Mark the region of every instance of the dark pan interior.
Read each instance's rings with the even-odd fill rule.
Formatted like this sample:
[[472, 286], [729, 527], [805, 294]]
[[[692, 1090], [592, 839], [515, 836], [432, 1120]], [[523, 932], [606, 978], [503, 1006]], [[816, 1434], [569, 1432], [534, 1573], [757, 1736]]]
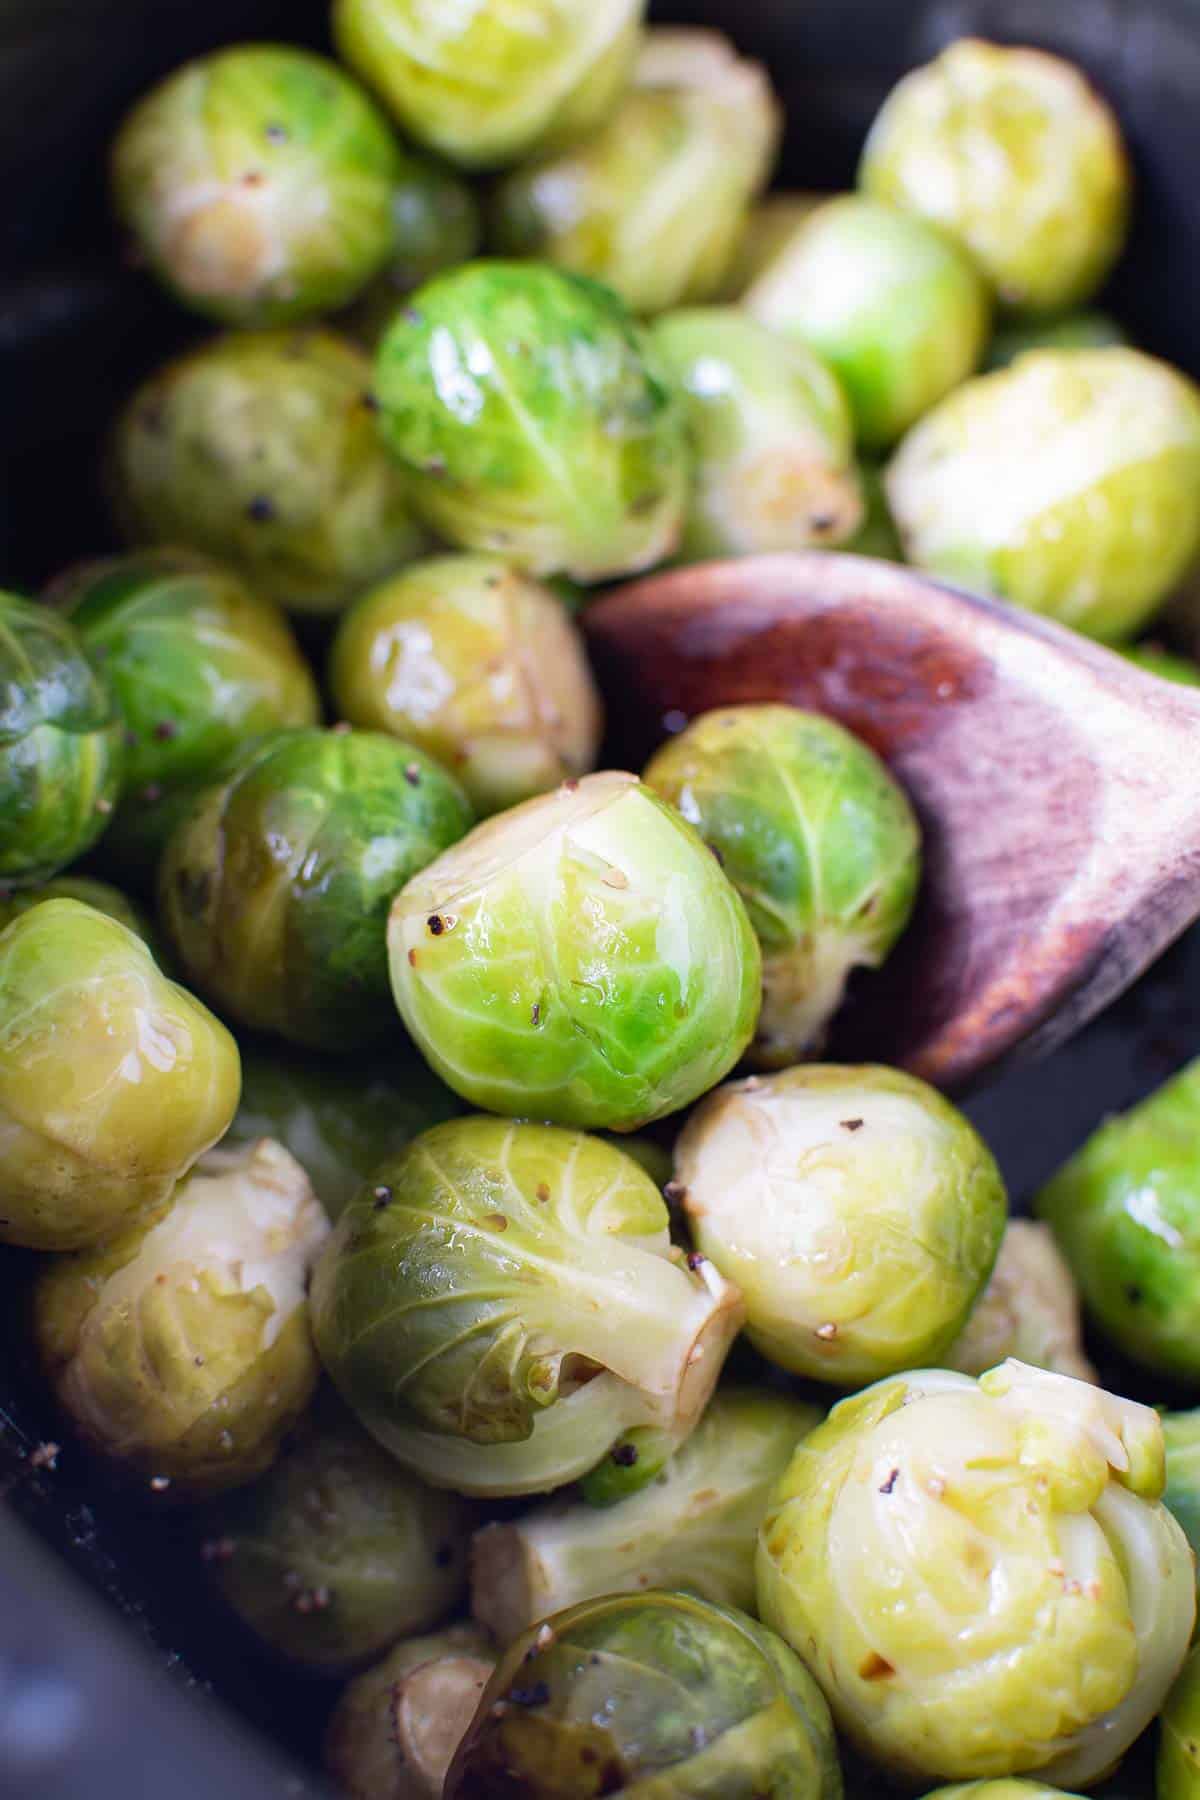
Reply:
[[[56, 1433], [53, 1416], [26, 1363], [22, 1317], [30, 1260], [12, 1252], [0, 1259], [0, 1487], [10, 1503], [0, 1521], [0, 1796], [48, 1800], [157, 1792], [182, 1798], [314, 1791], [311, 1764], [332, 1694], [273, 1669], [208, 1604], [192, 1528], [183, 1516], [137, 1514], [98, 1486], [70, 1448], [53, 1471], [32, 1466], [30, 1451]], [[120, 262], [103, 207], [103, 146], [127, 101], [185, 55], [237, 38], [280, 36], [323, 42], [325, 6], [259, 0], [0, 0], [0, 585], [32, 588], [70, 557], [102, 550], [111, 542], [98, 495], [99, 444], [116, 403], [145, 368], [196, 328], [159, 300], [144, 278]], [[769, 60], [788, 112], [783, 178], [805, 188], [846, 185], [867, 123], [896, 75], [965, 31], [1059, 49], [1087, 66], [1117, 106], [1135, 152], [1139, 185], [1137, 236], [1109, 299], [1137, 341], [1200, 374], [1200, 321], [1193, 276], [1200, 264], [1200, 110], [1200, 10], [1182, 0], [894, 0], [663, 0], [657, 17], [726, 25], [743, 48]], [[971, 1099], [968, 1108], [998, 1153], [1018, 1206], [1106, 1112], [1129, 1105], [1200, 1048], [1200, 934], [1193, 930], [1104, 1018], [1046, 1063], [1010, 1071]], [[251, 1723], [286, 1743], [300, 1760], [290, 1767], [216, 1708], [195, 1709], [179, 1688], [207, 1687]], [[1130, 1373], [1109, 1365], [1112, 1383], [1150, 1399]], [[181, 1681], [155, 1678], [144, 1645]]]

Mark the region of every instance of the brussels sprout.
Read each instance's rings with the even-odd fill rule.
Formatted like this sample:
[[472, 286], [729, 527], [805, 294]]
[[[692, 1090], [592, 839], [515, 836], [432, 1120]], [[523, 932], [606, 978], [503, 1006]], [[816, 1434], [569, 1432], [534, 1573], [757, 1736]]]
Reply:
[[655, 754], [645, 772], [645, 782], [678, 808], [714, 850], [746, 906], [763, 954], [763, 1005], [750, 1058], [762, 1067], [784, 1067], [822, 1044], [854, 966], [879, 967], [908, 923], [921, 875], [920, 827], [904, 793], [875, 754], [834, 721], [789, 706], [763, 704], [719, 709], [703, 715]]
[[466, 832], [473, 816], [465, 796], [451, 776], [416, 748], [380, 734], [296, 729], [271, 733], [250, 743], [222, 782], [202, 790], [169, 839], [159, 871], [160, 900], [165, 927], [186, 970], [235, 1020], [314, 1049], [353, 1049], [383, 1037], [395, 1020], [388, 992], [386, 925], [389, 903], [408, 878]]
[[990, 305], [985, 285], [965, 255], [951, 242], [915, 218], [857, 195], [835, 198], [813, 212], [750, 288], [744, 303], [752, 316], [778, 332], [800, 336], [833, 370], [847, 392], [859, 441], [868, 449], [885, 450], [936, 403], [973, 373], [982, 355], [990, 325]]
[[798, 1441], [821, 1417], [819, 1410], [767, 1391], [731, 1389], [716, 1396], [693, 1433], [647, 1488], [602, 1512], [579, 1501], [552, 1501], [510, 1523], [492, 1523], [476, 1534], [471, 1551], [472, 1612], [504, 1644], [549, 1614], [605, 1594], [639, 1593], [650, 1587], [679, 1587], [716, 1602], [753, 1612], [755, 1604], [755, 1541], [772, 1488], [788, 1464]]
[[995, 333], [985, 359], [985, 370], [992, 371], [1007, 367], [1021, 355], [1037, 350], [1097, 349], [1129, 346], [1129, 340], [1120, 325], [1107, 314], [1097, 311], [1071, 313], [1062, 318], [1021, 324], [1010, 324]]
[[653, 1592], [588, 1600], [523, 1635], [505, 1652], [449, 1770], [445, 1800], [576, 1800], [603, 1795], [721, 1796], [721, 1800], [840, 1800], [842, 1786], [829, 1710], [801, 1661], [775, 1636], [743, 1613], [681, 1593]]
[[1164, 1501], [1183, 1529], [1195, 1554], [1200, 1556], [1200, 1408], [1189, 1411], [1162, 1414], [1162, 1421], [1166, 1453], [1166, 1483]]
[[1089, 1314], [1127, 1355], [1154, 1372], [1191, 1381], [1200, 1377], [1200, 1061], [1196, 1060], [1133, 1109], [1102, 1124], [1036, 1198], [1035, 1209], [1050, 1225], [1078, 1283]]
[[409, 1640], [397, 1645], [383, 1661], [348, 1685], [332, 1715], [325, 1739], [325, 1762], [330, 1775], [347, 1800], [440, 1800], [448, 1765], [475, 1712], [480, 1697], [496, 1663], [487, 1635], [472, 1624], [459, 1624], [434, 1635]]
[[238, 1051], [228, 1032], [199, 1002], [161, 973], [145, 943], [115, 919], [71, 898], [53, 898], [18, 915], [0, 936], [0, 1241], [37, 1249], [68, 1250], [90, 1246], [168, 1198], [176, 1182], [225, 1131], [236, 1110], [240, 1081]]
[[1005, 1190], [993, 1158], [966, 1118], [924, 1082], [891, 1068], [809, 1065], [728, 1085], [709, 1096], [690, 1118], [676, 1146], [676, 1173], [694, 1242], [744, 1292], [749, 1339], [765, 1356], [793, 1372], [848, 1388], [937, 1358], [953, 1344], [989, 1278], [1005, 1230]]
[[1200, 686], [1200, 667], [1192, 658], [1171, 653], [1154, 642], [1122, 649], [1120, 653], [1127, 660], [1145, 671], [1162, 679], [1186, 686]]
[[1039, 1368], [1094, 1382], [1097, 1375], [1083, 1352], [1078, 1296], [1072, 1277], [1048, 1227], [1022, 1218], [1008, 1222], [990, 1281], [976, 1305], [962, 1334], [945, 1355], [945, 1367], [978, 1376], [1010, 1356]]
[[262, 1643], [294, 1665], [332, 1673], [373, 1659], [404, 1634], [426, 1630], [448, 1614], [464, 1591], [471, 1512], [466, 1502], [429, 1489], [403, 1470], [351, 1421], [336, 1417], [319, 1425], [254, 1485], [231, 1497], [207, 1521], [210, 1533], [203, 1550], [225, 1602]]
[[282, 325], [340, 307], [385, 265], [393, 245], [392, 195], [400, 170], [400, 154], [386, 119], [350, 77], [329, 60], [289, 45], [240, 45], [185, 64], [143, 98], [126, 119], [112, 149], [112, 178], [115, 209], [157, 276], [185, 306], [240, 327]]
[[1196, 1800], [1200, 1793], [1200, 1646], [1190, 1654], [1168, 1697], [1161, 1716], [1159, 1746], [1156, 1773], [1156, 1800]]
[[122, 762], [121, 725], [113, 697], [102, 677], [90, 668], [74, 628], [46, 609], [11, 594], [0, 591], [0, 889], [42, 882], [89, 849], [107, 825], [118, 791]]
[[637, 1164], [607, 1143], [571, 1131], [477, 1116], [436, 1126], [378, 1169], [342, 1217], [315, 1272], [312, 1297], [314, 1329], [322, 1362], [363, 1422], [398, 1459], [433, 1484], [484, 1495], [534, 1493], [562, 1485], [594, 1465], [622, 1432], [638, 1424], [689, 1430], [702, 1413], [743, 1316], [738, 1292], [702, 1259], [693, 1269], [671, 1245], [664, 1198]]
[[894, 1774], [945, 1780], [1038, 1772], [1055, 1786], [1085, 1787], [1109, 1770], [1155, 1714], [1186, 1652], [1196, 1606], [1191, 1556], [1181, 1529], [1164, 1506], [1162, 1427], [1153, 1411], [1072, 1379], [1009, 1361], [978, 1380], [943, 1370], [901, 1375], [844, 1401], [798, 1447], [759, 1533], [758, 1596], [762, 1619], [803, 1651], [845, 1735]]
[[881, 471], [874, 463], [861, 463], [857, 474], [864, 507], [863, 521], [857, 532], [841, 546], [842, 550], [864, 556], [901, 563], [906, 559], [888, 504]]
[[1200, 395], [1186, 376], [1135, 350], [1031, 352], [1006, 370], [971, 381], [942, 404], [908, 435], [887, 469], [887, 494], [910, 561], [936, 574], [1054, 618], [1104, 642], [1136, 634], [1191, 567], [1200, 548]]
[[504, 254], [544, 259], [606, 283], [638, 314], [651, 315], [684, 303], [710, 300], [719, 293], [738, 248], [749, 203], [768, 178], [779, 133], [779, 110], [764, 68], [739, 58], [725, 37], [707, 30], [652, 30], [637, 61], [632, 87], [604, 129], [569, 151], [513, 172], [497, 189], [492, 212], [492, 240]]
[[694, 484], [680, 552], [685, 560], [837, 544], [851, 536], [863, 519], [862, 499], [853, 458], [853, 432], [848, 406], [834, 376], [801, 344], [778, 336], [732, 307], [705, 307], [668, 314], [651, 333], [658, 353], [683, 395], [695, 464]]
[[115, 511], [126, 537], [132, 542], [184, 544], [225, 558], [261, 593], [300, 613], [337, 613], [361, 590], [421, 553], [427, 541], [411, 515], [406, 484], [380, 443], [370, 390], [371, 364], [357, 347], [329, 330], [229, 334], [216, 338], [162, 368], [139, 388], [118, 422], [113, 445], [111, 480]]
[[320, 702], [315, 683], [284, 616], [273, 603], [254, 594], [230, 571], [193, 553], [165, 549], [140, 552], [71, 569], [58, 579], [47, 597], [72, 619], [89, 657], [109, 680], [126, 723], [125, 791], [103, 848], [106, 858], [150, 880], [166, 840], [197, 788], [213, 778], [244, 739], [277, 727], [311, 725], [320, 719]]
[[730, 302], [741, 301], [752, 285], [792, 238], [798, 229], [816, 209], [835, 196], [828, 192], [773, 191], [767, 194], [752, 207], [743, 224], [733, 259], [717, 298]]
[[333, 29], [339, 55], [375, 89], [410, 136], [464, 167], [478, 168], [513, 162], [590, 132], [612, 111], [627, 81], [639, 41], [645, 0], [522, 0], [521, 6], [496, 6], [492, 0], [458, 0], [452, 7], [435, 0], [334, 0]]
[[277, 1046], [242, 1043], [242, 1101], [226, 1142], [246, 1144], [268, 1135], [282, 1143], [304, 1168], [327, 1213], [335, 1221], [380, 1161], [397, 1153], [418, 1133], [461, 1112], [461, 1103], [433, 1074], [419, 1056], [389, 1056], [386, 1072], [371, 1062], [348, 1061], [345, 1057], [319, 1056]]
[[1002, 1777], [995, 1779], [970, 1782], [941, 1787], [925, 1796], [925, 1800], [1083, 1800], [1082, 1796], [1066, 1794], [1057, 1786], [1051, 1787], [1037, 1781], [1029, 1781], [1014, 1777]]
[[643, 336], [614, 294], [582, 278], [533, 264], [477, 262], [440, 277], [419, 290], [385, 336], [378, 355], [376, 380], [384, 437], [411, 477], [414, 504], [438, 536], [461, 548], [496, 552], [538, 574], [564, 573], [583, 582], [635, 572], [660, 562], [676, 548], [682, 528], [689, 475], [682, 410]]
[[1035, 49], [1005, 47], [969, 38], [954, 43], [931, 63], [907, 75], [888, 97], [869, 134], [859, 171], [859, 185], [874, 198], [919, 214], [961, 240], [995, 287], [1003, 304], [1017, 313], [1040, 314], [1080, 306], [1096, 291], [1123, 247], [1129, 212], [1130, 172], [1118, 124], [1106, 103], [1072, 64]]
[[119, 889], [102, 881], [86, 877], [61, 876], [36, 887], [0, 893], [0, 932], [21, 915], [51, 899], [67, 899], [76, 901], [114, 920], [154, 948], [154, 934], [148, 921], [137, 907]]
[[709, 851], [677, 812], [630, 774], [604, 771], [489, 820], [407, 885], [393, 903], [387, 934], [393, 992], [406, 1026], [437, 1073], [472, 1104], [497, 1112], [592, 1128], [632, 1131], [689, 1104], [730, 1071], [753, 1036], [761, 987], [760, 953], [741, 900]]
[[309, 1333], [305, 1289], [310, 1268], [329, 1227], [303, 1170], [280, 1145], [264, 1140], [244, 1151], [210, 1153], [157, 1211], [95, 1248], [50, 1261], [34, 1289], [34, 1331], [40, 1354], [60, 1405], [90, 1446], [131, 1472], [149, 1477], [151, 1490], [188, 1498], [221, 1491], [254, 1479], [272, 1463], [283, 1437], [311, 1396], [319, 1372]]
[[392, 202], [396, 245], [386, 270], [367, 286], [343, 320], [344, 328], [374, 348], [405, 296], [445, 270], [476, 257], [482, 243], [482, 222], [479, 205], [470, 187], [457, 173], [431, 159], [404, 155]]
[[332, 651], [329, 675], [335, 705], [353, 725], [395, 733], [445, 763], [458, 777], [481, 816], [501, 810], [589, 771], [594, 765], [601, 732], [601, 706], [580, 636], [554, 593], [493, 557], [460, 555], [423, 560], [359, 600], [342, 621]]

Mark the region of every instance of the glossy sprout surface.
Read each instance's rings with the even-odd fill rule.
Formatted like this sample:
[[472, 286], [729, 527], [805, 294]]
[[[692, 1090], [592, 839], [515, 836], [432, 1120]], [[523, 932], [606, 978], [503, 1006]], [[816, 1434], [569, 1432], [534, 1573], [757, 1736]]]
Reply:
[[543, 1492], [584, 1474], [632, 1425], [664, 1426], [685, 1436], [701, 1415], [742, 1317], [738, 1291], [702, 1260], [694, 1269], [669, 1241], [667, 1210], [660, 1191], [638, 1165], [609, 1143], [554, 1127], [476, 1116], [435, 1127], [378, 1169], [342, 1217], [315, 1274], [312, 1297], [315, 1334], [323, 1363], [363, 1422], [400, 1461], [433, 1484], [488, 1496]]
[[760, 1001], [760, 953], [742, 903], [712, 854], [678, 813], [630, 774], [603, 771], [488, 821], [407, 885], [393, 904], [387, 935], [393, 992], [407, 1028], [437, 1073], [468, 1101], [491, 1111], [629, 1132], [690, 1104], [730, 1070], [752, 1038]]

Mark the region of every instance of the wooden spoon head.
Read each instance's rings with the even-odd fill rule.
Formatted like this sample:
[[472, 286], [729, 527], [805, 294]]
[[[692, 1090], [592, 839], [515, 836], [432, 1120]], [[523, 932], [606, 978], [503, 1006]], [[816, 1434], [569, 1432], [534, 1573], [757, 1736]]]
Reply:
[[839, 1021], [833, 1050], [901, 1065], [944, 1087], [962, 1088], [999, 1059], [1057, 1045], [1131, 982], [1200, 911], [1200, 695], [1147, 675], [1119, 657], [1041, 618], [950, 589], [912, 570], [847, 554], [803, 553], [706, 564], [661, 574], [616, 589], [587, 609], [582, 619], [613, 721], [616, 759], [636, 768], [658, 741], [701, 712], [733, 703], [783, 701], [833, 716], [880, 752], [908, 791], [925, 828], [925, 885], [914, 923], [883, 972], [861, 982]]

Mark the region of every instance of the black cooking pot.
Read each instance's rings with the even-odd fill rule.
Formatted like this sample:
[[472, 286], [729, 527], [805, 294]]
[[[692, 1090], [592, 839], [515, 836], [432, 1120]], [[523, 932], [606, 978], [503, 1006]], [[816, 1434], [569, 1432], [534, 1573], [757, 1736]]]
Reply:
[[[31, 1260], [12, 1252], [0, 1261], [0, 1491], [9, 1502], [0, 1524], [0, 1796], [12, 1800], [125, 1800], [146, 1793], [174, 1800], [235, 1800], [322, 1791], [312, 1767], [331, 1692], [274, 1670], [212, 1609], [185, 1519], [137, 1515], [93, 1484], [79, 1454], [67, 1448], [52, 1470], [35, 1451], [54, 1435], [53, 1415], [25, 1360], [22, 1304]], [[152, 362], [195, 328], [118, 259], [103, 203], [104, 146], [129, 100], [184, 57], [236, 38], [277, 36], [323, 43], [325, 6], [282, 0], [0, 0], [0, 586], [35, 586], [72, 556], [104, 550], [110, 540], [96, 491], [97, 445], [119, 400]], [[1136, 340], [1200, 375], [1200, 195], [1200, 0], [799, 0], [663, 0], [656, 16], [725, 26], [745, 51], [768, 60], [787, 109], [784, 178], [806, 188], [846, 185], [866, 126], [896, 76], [964, 32], [1043, 45], [1083, 63], [1116, 105], [1135, 154], [1139, 187], [1136, 236], [1108, 299]], [[967, 1107], [997, 1151], [1018, 1204], [1109, 1110], [1130, 1104], [1200, 1048], [1200, 937], [1191, 933], [1111, 1012], [1046, 1064], [1006, 1075]], [[186, 1685], [210, 1687], [215, 1699], [193, 1700]]]

